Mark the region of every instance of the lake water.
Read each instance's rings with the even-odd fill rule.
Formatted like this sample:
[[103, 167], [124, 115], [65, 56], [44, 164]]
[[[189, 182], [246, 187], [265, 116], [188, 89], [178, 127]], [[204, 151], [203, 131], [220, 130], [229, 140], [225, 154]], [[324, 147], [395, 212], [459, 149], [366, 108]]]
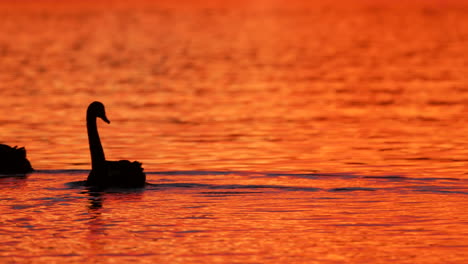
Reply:
[[[468, 85], [468, 4], [461, 1], [332, 1], [202, 1], [156, 2], [23, 0], [0, 2], [0, 143], [26, 147], [35, 172], [26, 176], [0, 177], [0, 263], [378, 263], [466, 263], [468, 259]], [[104, 102], [111, 124], [97, 122], [108, 160], [130, 159], [142, 162], [151, 185], [141, 190], [111, 190], [95, 193], [75, 182], [85, 180], [91, 168], [84, 115], [88, 104], [96, 100]]]

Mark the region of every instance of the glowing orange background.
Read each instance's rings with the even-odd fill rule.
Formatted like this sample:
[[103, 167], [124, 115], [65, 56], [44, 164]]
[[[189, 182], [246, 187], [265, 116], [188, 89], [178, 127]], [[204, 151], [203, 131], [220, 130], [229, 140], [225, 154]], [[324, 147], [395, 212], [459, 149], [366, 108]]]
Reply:
[[[11, 261], [38, 258], [38, 262], [99, 260], [186, 263], [228, 262], [233, 255], [239, 262], [278, 263], [382, 263], [397, 262], [426, 263], [463, 263], [466, 259], [466, 184], [468, 164], [468, 135], [466, 111], [468, 100], [468, 44], [468, 5], [462, 1], [253, 1], [30, 1], [0, 1], [0, 133], [3, 144], [26, 146], [29, 159], [39, 172], [26, 179], [1, 178], [3, 241], [0, 257]], [[81, 190], [65, 187], [71, 181], [84, 180], [86, 172], [73, 173], [57, 172], [66, 169], [90, 169], [85, 124], [85, 108], [94, 100], [104, 101], [111, 124], [98, 123], [107, 158], [140, 160], [149, 173], [186, 170], [233, 172], [229, 174], [185, 175], [149, 174], [149, 182], [156, 183], [174, 182], [221, 185], [286, 186], [294, 189], [268, 188], [237, 194], [228, 188], [159, 188], [137, 193], [107, 193], [97, 198]], [[317, 179], [299, 173], [336, 173], [341, 174]], [[101, 208], [93, 208], [94, 199], [103, 204]], [[402, 178], [367, 178], [394, 175]], [[272, 176], [268, 172], [282, 172], [286, 175]]]

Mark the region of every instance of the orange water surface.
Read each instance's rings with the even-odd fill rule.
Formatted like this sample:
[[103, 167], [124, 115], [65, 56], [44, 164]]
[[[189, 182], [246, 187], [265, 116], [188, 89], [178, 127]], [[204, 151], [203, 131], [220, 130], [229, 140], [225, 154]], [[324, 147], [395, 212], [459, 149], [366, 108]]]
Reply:
[[[35, 172], [26, 176], [0, 177], [0, 263], [426, 263], [467, 263], [468, 259], [468, 116], [468, 4], [461, 0], [397, 1], [383, 0], [327, 1], [273, 0], [209, 1], [154, 1], [0, 0], [0, 143], [25, 147]], [[104, 102], [111, 125], [97, 122], [108, 160], [133, 159], [142, 162], [151, 185], [141, 190], [111, 190], [96, 193], [76, 183], [87, 178], [90, 162], [85, 122], [86, 106], [95, 99]]]

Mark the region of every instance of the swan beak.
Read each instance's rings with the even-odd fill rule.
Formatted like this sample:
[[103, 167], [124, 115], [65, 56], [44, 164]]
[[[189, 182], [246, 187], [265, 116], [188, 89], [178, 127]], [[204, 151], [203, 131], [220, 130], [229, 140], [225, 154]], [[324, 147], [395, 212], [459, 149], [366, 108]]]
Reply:
[[102, 120], [108, 124], [110, 124], [110, 122], [105, 115], [102, 117]]

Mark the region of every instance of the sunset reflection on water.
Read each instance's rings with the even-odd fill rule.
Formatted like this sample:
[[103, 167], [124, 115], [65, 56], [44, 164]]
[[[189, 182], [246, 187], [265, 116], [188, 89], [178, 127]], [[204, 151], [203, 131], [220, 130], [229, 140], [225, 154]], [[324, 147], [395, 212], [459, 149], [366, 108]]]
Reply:
[[[227, 1], [137, 2], [109, 1], [43, 1], [0, 2], [0, 110], [1, 143], [26, 147], [33, 167], [38, 171], [25, 177], [0, 177], [1, 241], [0, 262], [50, 262], [238, 263], [463, 263], [468, 259], [466, 213], [468, 153], [467, 121], [468, 81], [465, 73], [468, 35], [467, 5], [460, 1], [339, 1]], [[111, 124], [97, 123], [108, 160], [128, 159], [142, 161], [150, 186], [143, 190], [92, 192], [73, 182], [85, 180], [91, 165], [84, 117], [87, 105], [96, 100], [104, 102]]]

